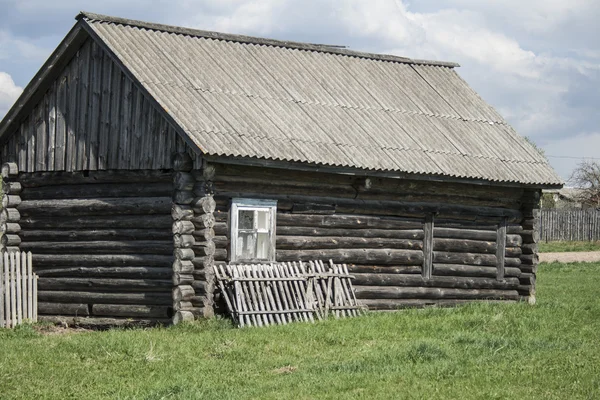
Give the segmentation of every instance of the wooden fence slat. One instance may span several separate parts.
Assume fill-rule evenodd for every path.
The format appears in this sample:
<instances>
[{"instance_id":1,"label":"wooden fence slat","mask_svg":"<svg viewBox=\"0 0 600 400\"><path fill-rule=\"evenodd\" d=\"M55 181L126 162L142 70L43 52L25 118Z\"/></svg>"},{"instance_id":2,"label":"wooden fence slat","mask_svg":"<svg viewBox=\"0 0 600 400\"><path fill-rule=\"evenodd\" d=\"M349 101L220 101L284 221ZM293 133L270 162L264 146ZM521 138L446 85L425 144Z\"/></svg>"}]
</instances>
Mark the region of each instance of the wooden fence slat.
<instances>
[{"instance_id":1,"label":"wooden fence slat","mask_svg":"<svg viewBox=\"0 0 600 400\"><path fill-rule=\"evenodd\" d=\"M580 241L596 241L600 240L600 210L595 209L577 210L542 209L539 216L540 238L546 242L553 241L575 240Z\"/></svg>"},{"instance_id":2,"label":"wooden fence slat","mask_svg":"<svg viewBox=\"0 0 600 400\"><path fill-rule=\"evenodd\" d=\"M17 325L26 321L33 322L37 322L37 275L33 273L31 252L2 251L0 254L0 327L14 328Z\"/></svg>"},{"instance_id":3,"label":"wooden fence slat","mask_svg":"<svg viewBox=\"0 0 600 400\"><path fill-rule=\"evenodd\" d=\"M5 265L3 257L0 254L0 327L5 327L5 309L3 299L4 299L5 285L4 273L3 273Z\"/></svg>"}]
</instances>

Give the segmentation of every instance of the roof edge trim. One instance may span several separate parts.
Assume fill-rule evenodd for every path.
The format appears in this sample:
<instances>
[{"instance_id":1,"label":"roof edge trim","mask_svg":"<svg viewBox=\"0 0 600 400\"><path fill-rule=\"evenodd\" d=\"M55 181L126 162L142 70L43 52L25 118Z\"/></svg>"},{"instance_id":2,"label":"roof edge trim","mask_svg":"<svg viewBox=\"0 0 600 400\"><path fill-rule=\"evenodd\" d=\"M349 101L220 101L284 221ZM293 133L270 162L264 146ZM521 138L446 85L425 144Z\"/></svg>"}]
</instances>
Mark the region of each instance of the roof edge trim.
<instances>
[{"instance_id":1,"label":"roof edge trim","mask_svg":"<svg viewBox=\"0 0 600 400\"><path fill-rule=\"evenodd\" d=\"M252 44L272 46L327 53L362 58L418 65L424 65L439 66L451 68L460 67L458 63L452 62L428 60L421 60L385 54L380 54L357 51L339 47L290 41L286 41L242 35L223 33L181 27L128 19L81 11L76 17L76 20L97 21L113 23L177 34L220 40Z\"/></svg>"}]
</instances>

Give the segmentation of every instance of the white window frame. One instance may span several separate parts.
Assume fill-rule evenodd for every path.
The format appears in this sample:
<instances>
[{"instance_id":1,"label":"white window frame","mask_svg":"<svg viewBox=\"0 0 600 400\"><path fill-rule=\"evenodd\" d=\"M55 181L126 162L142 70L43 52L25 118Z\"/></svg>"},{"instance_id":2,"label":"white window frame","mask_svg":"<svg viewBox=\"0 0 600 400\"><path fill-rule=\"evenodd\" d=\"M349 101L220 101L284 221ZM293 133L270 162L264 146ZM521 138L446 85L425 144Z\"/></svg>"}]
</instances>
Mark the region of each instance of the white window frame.
<instances>
[{"instance_id":1,"label":"white window frame","mask_svg":"<svg viewBox=\"0 0 600 400\"><path fill-rule=\"evenodd\" d=\"M231 203L230 214L230 244L231 242L230 262L272 262L276 261L275 245L276 235L276 218L277 200L252 199L246 198L233 198ZM270 229L264 230L258 230L257 225L258 222L255 214L253 231L254 230L258 233L269 233L269 247L267 259L237 259L239 215L239 211L268 211L269 217Z\"/></svg>"}]
</instances>

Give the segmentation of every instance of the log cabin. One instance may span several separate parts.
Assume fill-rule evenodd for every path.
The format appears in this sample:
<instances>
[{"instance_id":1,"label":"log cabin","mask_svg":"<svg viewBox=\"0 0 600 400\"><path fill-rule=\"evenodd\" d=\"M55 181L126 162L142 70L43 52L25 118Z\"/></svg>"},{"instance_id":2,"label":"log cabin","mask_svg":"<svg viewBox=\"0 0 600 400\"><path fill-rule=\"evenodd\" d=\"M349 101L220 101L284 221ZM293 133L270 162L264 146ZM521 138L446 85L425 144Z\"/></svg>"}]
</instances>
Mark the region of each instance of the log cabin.
<instances>
[{"instance_id":1,"label":"log cabin","mask_svg":"<svg viewBox=\"0 0 600 400\"><path fill-rule=\"evenodd\" d=\"M545 159L456 73L457 64L359 52L343 48L210 32L81 12L72 28L0 123L0 154L3 164L2 245L9 250L31 251L39 282L39 311L42 319L95 326L168 323L213 315L220 309L212 266L226 263L325 260L348 264L359 301L372 310L387 310L434 305L443 306L472 301L535 301L539 202L541 190L561 187L563 183Z\"/></svg>"}]
</instances>

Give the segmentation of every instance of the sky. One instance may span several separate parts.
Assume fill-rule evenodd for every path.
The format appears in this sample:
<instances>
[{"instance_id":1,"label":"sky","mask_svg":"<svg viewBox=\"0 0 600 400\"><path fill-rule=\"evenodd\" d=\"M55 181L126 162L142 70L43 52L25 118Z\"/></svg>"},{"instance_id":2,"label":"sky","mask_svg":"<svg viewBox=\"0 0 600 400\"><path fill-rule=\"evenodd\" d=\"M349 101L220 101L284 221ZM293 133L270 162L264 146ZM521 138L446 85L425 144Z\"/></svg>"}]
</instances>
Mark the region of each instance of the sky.
<instances>
[{"instance_id":1,"label":"sky","mask_svg":"<svg viewBox=\"0 0 600 400\"><path fill-rule=\"evenodd\" d=\"M583 157L600 162L600 23L600 1L594 0L280 0L79 0L0 0L0 119L5 114L30 80L73 25L76 14L81 10L128 18L208 30L314 43L341 45L357 50L398 55L413 58L459 62L458 73L488 102L493 105L520 134L528 137L544 150L552 166L566 180Z\"/></svg>"}]
</instances>

